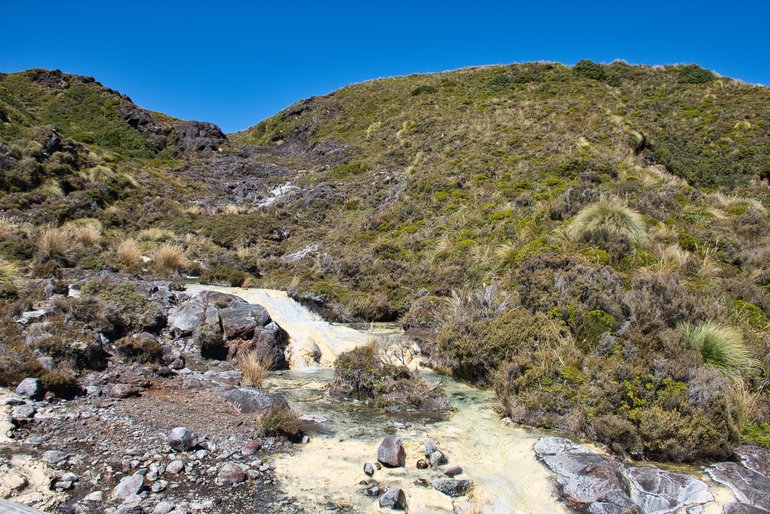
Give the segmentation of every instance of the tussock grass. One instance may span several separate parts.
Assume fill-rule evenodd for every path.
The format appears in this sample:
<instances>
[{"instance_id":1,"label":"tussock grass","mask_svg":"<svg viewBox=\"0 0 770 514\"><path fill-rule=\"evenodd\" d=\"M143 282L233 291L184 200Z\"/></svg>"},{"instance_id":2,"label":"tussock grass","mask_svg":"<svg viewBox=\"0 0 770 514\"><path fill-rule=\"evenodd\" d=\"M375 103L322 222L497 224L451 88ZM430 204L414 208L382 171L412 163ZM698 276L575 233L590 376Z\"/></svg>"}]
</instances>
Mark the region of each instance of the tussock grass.
<instances>
[{"instance_id":1,"label":"tussock grass","mask_svg":"<svg viewBox=\"0 0 770 514\"><path fill-rule=\"evenodd\" d=\"M259 387L272 367L273 363L273 355L265 352L252 351L240 356L237 363L239 368L242 372L242 376L241 381L242 385L247 386L251 385Z\"/></svg>"},{"instance_id":2,"label":"tussock grass","mask_svg":"<svg viewBox=\"0 0 770 514\"><path fill-rule=\"evenodd\" d=\"M130 237L121 241L120 242L115 249L114 254L116 262L125 269L135 269L139 267L142 261L142 257L140 248L136 241Z\"/></svg>"},{"instance_id":3,"label":"tussock grass","mask_svg":"<svg viewBox=\"0 0 770 514\"><path fill-rule=\"evenodd\" d=\"M75 240L84 247L91 247L98 246L101 241L101 232L99 228L93 225L85 225L87 226L77 227L72 230L72 234Z\"/></svg>"},{"instance_id":4,"label":"tussock grass","mask_svg":"<svg viewBox=\"0 0 770 514\"><path fill-rule=\"evenodd\" d=\"M628 207L618 199L610 199L597 202L584 207L573 219L567 227L566 234L573 241L581 240L590 237L592 233L603 232L620 237L626 237L632 244L641 245L645 243L647 238L645 224L641 215Z\"/></svg>"},{"instance_id":5,"label":"tussock grass","mask_svg":"<svg viewBox=\"0 0 770 514\"><path fill-rule=\"evenodd\" d=\"M21 275L17 266L13 263L0 258L0 298L12 297L16 295L21 284Z\"/></svg>"},{"instance_id":6,"label":"tussock grass","mask_svg":"<svg viewBox=\"0 0 770 514\"><path fill-rule=\"evenodd\" d=\"M155 257L155 262L159 269L164 272L176 272L181 271L189 267L190 263L189 259L186 256L183 249L179 246L175 244L163 244L157 251Z\"/></svg>"},{"instance_id":7,"label":"tussock grass","mask_svg":"<svg viewBox=\"0 0 770 514\"><path fill-rule=\"evenodd\" d=\"M734 327L719 324L711 321L707 321L698 325L682 325L680 329L685 339L697 349L707 364L716 368L724 375L733 378L738 379L748 374L757 363L750 355L744 343L742 334Z\"/></svg>"},{"instance_id":8,"label":"tussock grass","mask_svg":"<svg viewBox=\"0 0 770 514\"><path fill-rule=\"evenodd\" d=\"M73 247L73 242L69 233L61 228L50 227L43 230L40 234L37 241L39 255L42 259L47 260L65 259L71 254Z\"/></svg>"},{"instance_id":9,"label":"tussock grass","mask_svg":"<svg viewBox=\"0 0 770 514\"><path fill-rule=\"evenodd\" d=\"M172 239L174 235L171 231L155 227L144 229L136 233L136 238L140 241L153 241L151 242L166 241Z\"/></svg>"}]
</instances>

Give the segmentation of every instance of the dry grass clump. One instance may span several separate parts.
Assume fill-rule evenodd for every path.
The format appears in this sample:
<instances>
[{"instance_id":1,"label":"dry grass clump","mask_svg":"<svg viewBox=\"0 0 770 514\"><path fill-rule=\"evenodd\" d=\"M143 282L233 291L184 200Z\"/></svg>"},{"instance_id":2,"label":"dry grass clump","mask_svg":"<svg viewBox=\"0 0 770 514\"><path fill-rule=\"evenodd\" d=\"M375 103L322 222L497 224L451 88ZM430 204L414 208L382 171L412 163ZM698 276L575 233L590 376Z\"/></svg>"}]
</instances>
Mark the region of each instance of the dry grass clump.
<instances>
[{"instance_id":1,"label":"dry grass clump","mask_svg":"<svg viewBox=\"0 0 770 514\"><path fill-rule=\"evenodd\" d=\"M77 242L84 247L93 247L98 246L101 242L101 231L97 226L91 225L84 225L86 226L77 227L72 230L72 235Z\"/></svg>"},{"instance_id":2,"label":"dry grass clump","mask_svg":"<svg viewBox=\"0 0 770 514\"><path fill-rule=\"evenodd\" d=\"M137 233L136 238L140 241L148 242L150 241L155 242L162 241L166 241L172 239L174 235L171 231L155 227L151 227L153 228L143 229Z\"/></svg>"},{"instance_id":3,"label":"dry grass clump","mask_svg":"<svg viewBox=\"0 0 770 514\"><path fill-rule=\"evenodd\" d=\"M20 278L21 276L18 267L13 263L0 258L0 298L15 297L20 286Z\"/></svg>"},{"instance_id":4,"label":"dry grass clump","mask_svg":"<svg viewBox=\"0 0 770 514\"><path fill-rule=\"evenodd\" d=\"M39 256L44 260L53 260L66 259L70 254L73 247L73 242L69 233L61 228L50 227L43 230L39 236L37 241Z\"/></svg>"},{"instance_id":5,"label":"dry grass clump","mask_svg":"<svg viewBox=\"0 0 770 514\"><path fill-rule=\"evenodd\" d=\"M566 229L567 236L573 241L584 240L594 234L603 232L613 236L624 237L637 246L645 243L647 238L645 224L641 215L628 207L618 199L610 199L600 201L586 206L575 216Z\"/></svg>"},{"instance_id":6,"label":"dry grass clump","mask_svg":"<svg viewBox=\"0 0 770 514\"><path fill-rule=\"evenodd\" d=\"M124 268L129 269L134 269L138 267L142 261L142 257L140 248L136 241L130 237L121 241L115 249L114 253L115 261Z\"/></svg>"},{"instance_id":7,"label":"dry grass clump","mask_svg":"<svg viewBox=\"0 0 770 514\"><path fill-rule=\"evenodd\" d=\"M13 236L21 232L26 232L28 231L27 227L26 227L21 224L16 222L10 218L6 216L0 216L0 239L5 239Z\"/></svg>"},{"instance_id":8,"label":"dry grass clump","mask_svg":"<svg viewBox=\"0 0 770 514\"><path fill-rule=\"evenodd\" d=\"M707 321L698 325L683 325L680 329L685 339L697 349L707 364L716 368L725 376L738 379L748 374L757 363L750 355L744 343L742 334L734 327L719 324L711 321Z\"/></svg>"},{"instance_id":9,"label":"dry grass clump","mask_svg":"<svg viewBox=\"0 0 770 514\"><path fill-rule=\"evenodd\" d=\"M183 250L180 246L173 244L163 244L158 250L155 257L156 264L161 271L166 272L176 272L181 271L189 267L190 263Z\"/></svg>"},{"instance_id":10,"label":"dry grass clump","mask_svg":"<svg viewBox=\"0 0 770 514\"><path fill-rule=\"evenodd\" d=\"M242 372L242 377L241 381L242 385L259 387L262 383L273 365L273 354L265 352L252 351L246 354L242 354L239 358L237 363Z\"/></svg>"}]
</instances>

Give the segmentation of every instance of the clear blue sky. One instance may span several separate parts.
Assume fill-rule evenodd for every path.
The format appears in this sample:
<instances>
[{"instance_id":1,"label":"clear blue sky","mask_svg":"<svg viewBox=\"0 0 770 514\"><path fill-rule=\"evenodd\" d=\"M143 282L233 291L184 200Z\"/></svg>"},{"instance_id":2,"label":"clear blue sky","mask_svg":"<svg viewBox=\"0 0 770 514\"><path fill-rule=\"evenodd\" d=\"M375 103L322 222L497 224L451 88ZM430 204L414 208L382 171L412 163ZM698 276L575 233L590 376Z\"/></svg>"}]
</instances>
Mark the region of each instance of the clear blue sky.
<instances>
[{"instance_id":1,"label":"clear blue sky","mask_svg":"<svg viewBox=\"0 0 770 514\"><path fill-rule=\"evenodd\" d=\"M695 62L718 73L754 83L770 84L770 1L560 1L495 2L487 1L307 1L260 2L210 1L92 1L2 0L0 38L0 71L8 72L40 67L93 76L99 81L126 94L143 107L181 118L216 122L227 132L243 129L307 96L324 94L349 83L387 76L445 70L474 65L546 60L572 64L585 57L602 63L622 58L632 63L659 64Z\"/></svg>"}]
</instances>

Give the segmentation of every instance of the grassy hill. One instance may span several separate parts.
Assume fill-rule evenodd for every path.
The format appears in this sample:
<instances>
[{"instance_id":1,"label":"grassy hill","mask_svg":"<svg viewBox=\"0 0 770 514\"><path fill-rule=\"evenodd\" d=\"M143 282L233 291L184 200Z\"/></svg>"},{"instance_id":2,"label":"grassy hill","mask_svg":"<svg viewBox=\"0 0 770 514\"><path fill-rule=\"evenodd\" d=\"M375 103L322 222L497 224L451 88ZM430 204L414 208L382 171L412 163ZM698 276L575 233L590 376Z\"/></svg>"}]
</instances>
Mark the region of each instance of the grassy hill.
<instances>
[{"instance_id":1,"label":"grassy hill","mask_svg":"<svg viewBox=\"0 0 770 514\"><path fill-rule=\"evenodd\" d=\"M582 61L575 67L544 63L495 66L371 81L300 102L250 129L193 152L181 150L177 120L135 109L124 97L84 78L54 75L38 70L0 77L0 167L4 173L0 203L9 236L0 247L0 254L26 277L64 276L73 269L115 269L149 275L202 274L203 281L281 287L339 320L399 320L417 337L436 368L497 390L508 415L517 421L570 431L608 443L617 452L669 460L724 458L741 439L770 445L770 217L770 89L720 77L696 66L645 67ZM52 251L45 223L64 228L66 249ZM96 227L98 244L84 243L82 226ZM56 151L46 150L53 130L64 140Z\"/></svg>"}]
</instances>

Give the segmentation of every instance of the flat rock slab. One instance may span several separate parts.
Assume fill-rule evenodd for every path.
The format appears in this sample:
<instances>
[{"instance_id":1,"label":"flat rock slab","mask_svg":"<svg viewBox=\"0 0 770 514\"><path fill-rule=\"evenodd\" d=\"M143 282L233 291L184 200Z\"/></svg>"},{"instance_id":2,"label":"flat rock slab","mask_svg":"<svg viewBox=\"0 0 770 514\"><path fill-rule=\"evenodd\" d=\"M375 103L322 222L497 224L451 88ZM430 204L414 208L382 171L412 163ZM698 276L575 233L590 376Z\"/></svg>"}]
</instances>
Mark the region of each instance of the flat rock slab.
<instances>
[{"instance_id":1,"label":"flat rock slab","mask_svg":"<svg viewBox=\"0 0 770 514\"><path fill-rule=\"evenodd\" d=\"M706 470L713 480L729 487L734 493L739 502L770 512L770 478L762 474L733 462L722 462L710 466Z\"/></svg>"},{"instance_id":2,"label":"flat rock slab","mask_svg":"<svg viewBox=\"0 0 770 514\"><path fill-rule=\"evenodd\" d=\"M252 387L238 387L221 391L217 393L235 407L241 414L257 413L261 413L271 408L283 410L289 410L289 404L283 396L277 393L272 393Z\"/></svg>"},{"instance_id":3,"label":"flat rock slab","mask_svg":"<svg viewBox=\"0 0 770 514\"><path fill-rule=\"evenodd\" d=\"M231 306L218 311L221 325L225 335L228 340L237 338L244 339L249 339L253 337L255 329L259 327L263 327L272 321L266 309L260 305L237 302L233 302Z\"/></svg>"},{"instance_id":4,"label":"flat rock slab","mask_svg":"<svg viewBox=\"0 0 770 514\"><path fill-rule=\"evenodd\" d=\"M570 505L579 506L594 514L621 512L663 513L698 507L714 500L705 483L691 476L670 472L649 466L627 467L612 457L595 452L588 448L562 437L543 437L535 444L534 449L538 459L555 474L565 499Z\"/></svg>"},{"instance_id":5,"label":"flat rock slab","mask_svg":"<svg viewBox=\"0 0 770 514\"><path fill-rule=\"evenodd\" d=\"M435 489L448 496L453 497L465 496L473 486L473 482L470 480L444 479L437 479L432 481L432 484Z\"/></svg>"}]
</instances>

